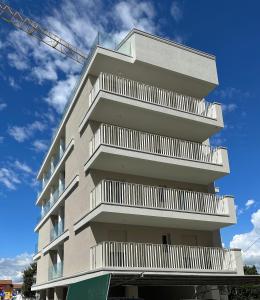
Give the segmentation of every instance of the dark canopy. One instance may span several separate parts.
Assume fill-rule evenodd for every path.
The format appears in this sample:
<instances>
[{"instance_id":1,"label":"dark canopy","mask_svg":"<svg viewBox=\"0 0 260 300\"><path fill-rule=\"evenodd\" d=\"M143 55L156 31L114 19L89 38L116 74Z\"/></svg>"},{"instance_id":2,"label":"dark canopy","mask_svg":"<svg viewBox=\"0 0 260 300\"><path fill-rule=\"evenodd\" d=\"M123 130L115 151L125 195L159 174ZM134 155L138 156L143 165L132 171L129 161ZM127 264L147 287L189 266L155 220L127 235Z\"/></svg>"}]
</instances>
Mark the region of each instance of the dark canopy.
<instances>
[{"instance_id":1,"label":"dark canopy","mask_svg":"<svg viewBox=\"0 0 260 300\"><path fill-rule=\"evenodd\" d=\"M237 286L251 284L260 284L260 276L256 275L257 276L249 276L215 275L158 275L142 274L138 275L116 274L112 274L111 279L111 287L119 285L126 285L149 286L176 286L213 285Z\"/></svg>"},{"instance_id":2,"label":"dark canopy","mask_svg":"<svg viewBox=\"0 0 260 300\"><path fill-rule=\"evenodd\" d=\"M108 293L110 280L110 274L106 275L96 277L73 284L70 285L69 288L66 300L75 300L79 299L84 300L84 299L89 300L107 300Z\"/></svg>"}]
</instances>

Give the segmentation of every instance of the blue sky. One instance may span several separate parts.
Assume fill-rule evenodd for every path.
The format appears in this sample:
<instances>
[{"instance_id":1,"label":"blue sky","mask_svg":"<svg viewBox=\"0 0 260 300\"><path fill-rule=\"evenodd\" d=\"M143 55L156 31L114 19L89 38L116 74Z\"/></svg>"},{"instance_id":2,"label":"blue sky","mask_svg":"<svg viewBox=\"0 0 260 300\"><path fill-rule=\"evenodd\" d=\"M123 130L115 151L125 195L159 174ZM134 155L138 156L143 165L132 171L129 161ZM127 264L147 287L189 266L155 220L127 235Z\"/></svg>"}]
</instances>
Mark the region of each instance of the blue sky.
<instances>
[{"instance_id":1,"label":"blue sky","mask_svg":"<svg viewBox=\"0 0 260 300\"><path fill-rule=\"evenodd\" d=\"M238 214L238 224L222 230L223 243L227 246L246 247L256 240L260 231L259 188L259 155L260 141L258 132L260 106L258 97L260 86L259 81L260 66L259 15L260 3L253 1L248 6L242 1L205 1L201 0L169 1L105 1L95 0L25 1L11 0L6 2L34 19L87 53L98 30L105 36L107 45L115 45L133 26L141 29L216 55L220 86L208 96L208 100L222 102L226 128L212 139L213 144L227 146L229 150L231 175L217 182L221 194L231 194L235 196ZM37 238L33 231L39 211L34 204L38 188L35 175L41 163L53 132L59 121L65 103L80 71L79 65L32 39L22 32L17 31L8 24L0 20L0 197L2 220L0 227L1 237L0 258L0 277L12 277L19 281L20 270L30 261ZM256 243L245 255L246 262L260 264L259 244Z\"/></svg>"}]
</instances>

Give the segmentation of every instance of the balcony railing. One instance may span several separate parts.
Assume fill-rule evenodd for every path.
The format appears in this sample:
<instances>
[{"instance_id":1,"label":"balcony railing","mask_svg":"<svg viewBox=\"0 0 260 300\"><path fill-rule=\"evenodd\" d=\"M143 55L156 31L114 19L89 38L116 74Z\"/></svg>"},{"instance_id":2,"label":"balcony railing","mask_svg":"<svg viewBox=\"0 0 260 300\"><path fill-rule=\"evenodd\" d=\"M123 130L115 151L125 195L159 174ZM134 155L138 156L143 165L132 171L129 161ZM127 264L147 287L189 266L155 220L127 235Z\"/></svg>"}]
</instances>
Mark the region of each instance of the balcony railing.
<instances>
[{"instance_id":1,"label":"balcony railing","mask_svg":"<svg viewBox=\"0 0 260 300\"><path fill-rule=\"evenodd\" d=\"M101 144L112 146L125 149L171 157L213 164L221 165L222 163L221 151L218 147L214 147L200 143L181 140L170 137L153 134L106 124L101 124L101 125L94 135L90 143L90 155L92 155Z\"/></svg>"},{"instance_id":2,"label":"balcony railing","mask_svg":"<svg viewBox=\"0 0 260 300\"><path fill-rule=\"evenodd\" d=\"M57 201L64 191L65 189L65 184L64 180L61 180L59 186L56 187L49 199L44 206L42 206L41 214L41 218L44 218L46 215Z\"/></svg>"},{"instance_id":3,"label":"balcony railing","mask_svg":"<svg viewBox=\"0 0 260 300\"><path fill-rule=\"evenodd\" d=\"M49 280L53 280L59 278L63 276L63 263L62 261L60 262L55 264L49 267Z\"/></svg>"},{"instance_id":4,"label":"balcony railing","mask_svg":"<svg viewBox=\"0 0 260 300\"><path fill-rule=\"evenodd\" d=\"M148 208L197 213L220 215L225 215L229 214L227 205L225 205L224 197L213 194L167 188L131 183L107 180L103 180L98 185L91 193L91 208L94 209L101 203L126 206Z\"/></svg>"},{"instance_id":5,"label":"balcony railing","mask_svg":"<svg viewBox=\"0 0 260 300\"><path fill-rule=\"evenodd\" d=\"M50 232L50 241L53 241L54 240L64 233L64 220L61 220L61 221L55 224L52 228Z\"/></svg>"},{"instance_id":6,"label":"balcony railing","mask_svg":"<svg viewBox=\"0 0 260 300\"><path fill-rule=\"evenodd\" d=\"M55 170L57 166L63 157L64 153L65 153L65 149L64 142L61 142L59 150L53 157L51 161L50 165L47 170L44 174L43 180L42 183L42 190L46 186Z\"/></svg>"},{"instance_id":7,"label":"balcony railing","mask_svg":"<svg viewBox=\"0 0 260 300\"><path fill-rule=\"evenodd\" d=\"M234 256L231 250L220 248L192 246L170 245L153 244L116 242L103 242L91 248L91 265L92 269L107 268L129 270L157 270L176 271L199 272L236 272L236 264Z\"/></svg>"},{"instance_id":8,"label":"balcony railing","mask_svg":"<svg viewBox=\"0 0 260 300\"><path fill-rule=\"evenodd\" d=\"M38 241L35 245L35 253L36 255L39 251Z\"/></svg>"},{"instance_id":9,"label":"balcony railing","mask_svg":"<svg viewBox=\"0 0 260 300\"><path fill-rule=\"evenodd\" d=\"M115 94L145 102L165 107L172 109L189 113L209 118L216 119L216 110L214 104L208 103L204 99L200 99L171 91L166 90L135 81L111 74L101 73L97 79L89 96L89 105L90 107L100 90Z\"/></svg>"}]
</instances>

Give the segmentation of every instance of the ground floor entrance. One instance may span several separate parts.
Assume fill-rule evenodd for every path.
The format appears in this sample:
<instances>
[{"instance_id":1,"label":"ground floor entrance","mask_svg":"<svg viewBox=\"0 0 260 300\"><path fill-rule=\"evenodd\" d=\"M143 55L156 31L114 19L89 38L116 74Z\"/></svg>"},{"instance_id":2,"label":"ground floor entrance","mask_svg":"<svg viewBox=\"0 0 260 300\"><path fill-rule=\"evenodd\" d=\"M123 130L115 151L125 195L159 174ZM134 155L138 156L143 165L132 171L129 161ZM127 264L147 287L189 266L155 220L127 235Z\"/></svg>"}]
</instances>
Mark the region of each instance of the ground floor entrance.
<instances>
[{"instance_id":1,"label":"ground floor entrance","mask_svg":"<svg viewBox=\"0 0 260 300\"><path fill-rule=\"evenodd\" d=\"M186 286L142 286L142 287L127 285L123 285L116 287L110 288L108 295L104 300L183 300L198 299L224 300L228 300L227 294L225 292L222 288L211 286L200 287ZM67 287L59 287L57 288L53 288L39 292L37 295L37 300L70 300L67 296ZM80 299L85 300L89 299L84 292L80 292L81 296L74 300ZM99 300L103 300L104 299L97 299L94 297L93 299Z\"/></svg>"},{"instance_id":2,"label":"ground floor entrance","mask_svg":"<svg viewBox=\"0 0 260 300\"><path fill-rule=\"evenodd\" d=\"M60 286L62 287L58 287L46 289L39 291L36 294L36 300L66 300L67 298L68 287L66 286Z\"/></svg>"},{"instance_id":3,"label":"ground floor entrance","mask_svg":"<svg viewBox=\"0 0 260 300\"><path fill-rule=\"evenodd\" d=\"M142 287L134 286L129 286L122 286L111 288L109 292L108 300L167 300L188 300L192 299L211 300L228 300L228 296L227 289L222 287L214 286L140 286Z\"/></svg>"},{"instance_id":4,"label":"ground floor entrance","mask_svg":"<svg viewBox=\"0 0 260 300\"><path fill-rule=\"evenodd\" d=\"M40 300L126 300L189 300L193 299L202 300L223 300L236 299L229 297L230 287L248 284L253 285L260 284L260 276L227 276L229 275L215 276L214 274L208 275L153 275L145 273L137 274L107 274L76 282L67 286L59 286L43 289L37 292L37 299Z\"/></svg>"}]
</instances>

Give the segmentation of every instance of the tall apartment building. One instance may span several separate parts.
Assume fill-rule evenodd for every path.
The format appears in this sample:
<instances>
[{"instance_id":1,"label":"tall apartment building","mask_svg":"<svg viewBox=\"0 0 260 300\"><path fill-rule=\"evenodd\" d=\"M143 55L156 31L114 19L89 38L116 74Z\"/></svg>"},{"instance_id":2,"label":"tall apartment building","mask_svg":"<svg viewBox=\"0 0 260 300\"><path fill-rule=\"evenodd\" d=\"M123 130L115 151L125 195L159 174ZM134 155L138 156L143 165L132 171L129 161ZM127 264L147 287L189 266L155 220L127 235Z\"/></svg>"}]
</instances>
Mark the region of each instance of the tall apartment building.
<instances>
[{"instance_id":1,"label":"tall apartment building","mask_svg":"<svg viewBox=\"0 0 260 300\"><path fill-rule=\"evenodd\" d=\"M38 174L38 179L42 181L42 189L36 203L41 209L41 217L35 229L38 234L38 249L34 259L37 263L37 281L32 289L40 293L40 299L65 299L68 286L74 283L111 273L108 299L192 299L196 293L198 299L221 299L226 299L222 290L217 286L227 283L229 279L243 275L243 267L240 250L222 248L220 229L236 223L234 200L232 196L215 194L214 181L230 173L227 148L210 146L209 138L224 127L223 122L221 104L209 103L204 99L218 84L215 56L133 29L114 51L96 45L92 51L63 118Z\"/></svg>"}]
</instances>

